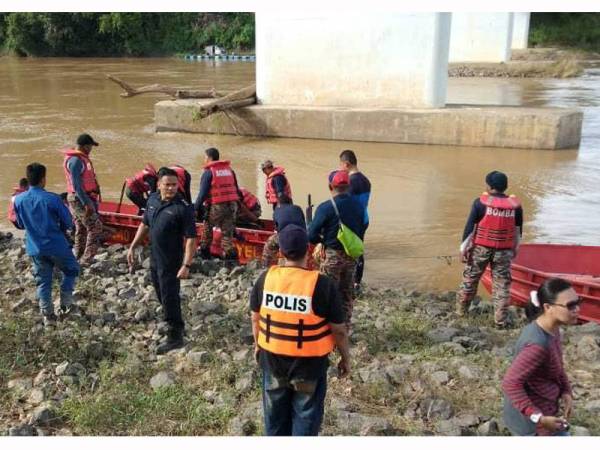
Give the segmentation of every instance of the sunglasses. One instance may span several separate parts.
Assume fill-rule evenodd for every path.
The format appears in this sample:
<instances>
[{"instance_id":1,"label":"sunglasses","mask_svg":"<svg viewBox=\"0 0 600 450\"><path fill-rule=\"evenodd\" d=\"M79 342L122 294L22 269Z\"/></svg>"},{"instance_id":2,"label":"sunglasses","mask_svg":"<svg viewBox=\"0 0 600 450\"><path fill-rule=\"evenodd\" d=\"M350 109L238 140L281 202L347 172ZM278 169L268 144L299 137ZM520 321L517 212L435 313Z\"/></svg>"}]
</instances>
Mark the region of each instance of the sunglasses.
<instances>
[{"instance_id":1,"label":"sunglasses","mask_svg":"<svg viewBox=\"0 0 600 450\"><path fill-rule=\"evenodd\" d=\"M569 311L573 311L577 309L581 305L582 301L583 300L579 299L574 301L569 302L565 305L559 304L552 304L552 306L557 306L568 309Z\"/></svg>"}]
</instances>

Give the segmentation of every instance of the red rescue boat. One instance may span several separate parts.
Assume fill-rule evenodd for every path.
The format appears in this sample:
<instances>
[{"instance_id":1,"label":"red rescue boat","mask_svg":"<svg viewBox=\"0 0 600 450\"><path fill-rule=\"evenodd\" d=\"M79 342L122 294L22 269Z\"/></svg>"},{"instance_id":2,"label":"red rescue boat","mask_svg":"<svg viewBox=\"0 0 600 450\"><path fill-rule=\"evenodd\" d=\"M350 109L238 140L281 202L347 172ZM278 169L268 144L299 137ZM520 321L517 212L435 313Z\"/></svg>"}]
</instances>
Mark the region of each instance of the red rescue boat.
<instances>
[{"instance_id":1,"label":"red rescue boat","mask_svg":"<svg viewBox=\"0 0 600 450\"><path fill-rule=\"evenodd\" d=\"M131 243L143 217L137 215L138 208L133 205L106 201L99 204L99 215L103 224L110 234L107 240L107 244L120 244L127 245ZM245 264L252 260L261 258L264 245L267 240L274 232L274 223L270 220L260 220L261 229L237 228L234 243L237 249L239 262ZM211 255L218 257L223 257L223 252L220 244L221 238L221 231L216 227L213 231L213 239L211 247ZM197 235L201 237L203 230L203 223L196 223Z\"/></svg>"},{"instance_id":2,"label":"red rescue boat","mask_svg":"<svg viewBox=\"0 0 600 450\"><path fill-rule=\"evenodd\" d=\"M557 244L522 244L511 268L512 282L510 291L511 295L511 304L522 307L526 305L530 298L530 291L536 290L543 281L552 277L559 277L570 281L583 302L580 309L580 319L600 323L600 247L594 246L567 245ZM482 282L487 291L491 293L492 280L489 265L482 278Z\"/></svg>"}]
</instances>

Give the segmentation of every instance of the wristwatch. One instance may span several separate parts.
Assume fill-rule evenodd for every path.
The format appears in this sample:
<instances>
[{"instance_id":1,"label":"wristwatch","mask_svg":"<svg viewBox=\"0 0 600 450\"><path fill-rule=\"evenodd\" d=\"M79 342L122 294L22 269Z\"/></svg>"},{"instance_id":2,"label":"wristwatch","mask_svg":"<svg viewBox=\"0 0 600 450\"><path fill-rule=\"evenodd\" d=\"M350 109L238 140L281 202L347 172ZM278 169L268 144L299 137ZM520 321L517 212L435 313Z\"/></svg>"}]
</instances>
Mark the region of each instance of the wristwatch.
<instances>
[{"instance_id":1,"label":"wristwatch","mask_svg":"<svg viewBox=\"0 0 600 450\"><path fill-rule=\"evenodd\" d=\"M183 266L189 269L191 269L191 265L187 264L183 264Z\"/></svg>"},{"instance_id":2,"label":"wristwatch","mask_svg":"<svg viewBox=\"0 0 600 450\"><path fill-rule=\"evenodd\" d=\"M543 415L542 413L534 413L529 416L530 421L535 424L538 424L540 421Z\"/></svg>"}]
</instances>

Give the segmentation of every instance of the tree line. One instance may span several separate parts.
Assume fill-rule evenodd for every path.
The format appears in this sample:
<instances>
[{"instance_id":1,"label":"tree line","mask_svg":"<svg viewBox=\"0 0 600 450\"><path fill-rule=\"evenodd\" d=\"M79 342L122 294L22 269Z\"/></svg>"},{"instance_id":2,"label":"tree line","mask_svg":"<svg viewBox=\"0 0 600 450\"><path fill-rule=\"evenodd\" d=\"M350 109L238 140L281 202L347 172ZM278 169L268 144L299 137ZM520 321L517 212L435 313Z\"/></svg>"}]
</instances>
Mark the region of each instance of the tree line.
<instances>
[{"instance_id":1,"label":"tree line","mask_svg":"<svg viewBox=\"0 0 600 450\"><path fill-rule=\"evenodd\" d=\"M161 56L187 52L202 52L206 45L218 45L232 51L242 51L254 49L255 27L253 13L144 13L140 12L126 13L32 13L18 12L16 13L0 13L0 47L3 53L24 56Z\"/></svg>"}]
</instances>

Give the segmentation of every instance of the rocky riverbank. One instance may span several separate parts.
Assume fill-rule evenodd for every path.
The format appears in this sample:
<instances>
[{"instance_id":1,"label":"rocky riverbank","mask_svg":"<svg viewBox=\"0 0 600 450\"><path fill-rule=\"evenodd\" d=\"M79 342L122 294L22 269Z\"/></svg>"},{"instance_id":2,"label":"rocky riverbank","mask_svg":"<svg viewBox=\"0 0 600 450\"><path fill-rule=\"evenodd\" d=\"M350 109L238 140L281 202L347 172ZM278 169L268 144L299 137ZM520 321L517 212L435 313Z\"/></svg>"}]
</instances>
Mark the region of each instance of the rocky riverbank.
<instances>
[{"instance_id":1,"label":"rocky riverbank","mask_svg":"<svg viewBox=\"0 0 600 450\"><path fill-rule=\"evenodd\" d=\"M124 247L115 246L102 250L93 266L85 270L76 289L81 312L57 324L56 329L44 330L38 313L32 277L21 239L1 234L0 245L0 432L9 435L248 435L262 434L259 372L253 359L247 295L259 269L254 265L227 270L217 261L195 262L191 279L182 282L183 306L187 327L186 348L157 357L153 351L165 328L149 278L147 254L141 254L141 268L131 275L127 270ZM517 328L508 332L492 329L491 306L486 302L477 302L469 318L459 320L453 315L454 292L431 293L367 287L356 303L352 339L353 372L348 379L338 379L332 364L322 435L500 435L508 433L501 422L500 379L506 369L522 319L512 312ZM572 420L574 433L600 435L600 325L590 324L569 329L565 334L566 363L575 391L575 415Z\"/></svg>"}]
</instances>

